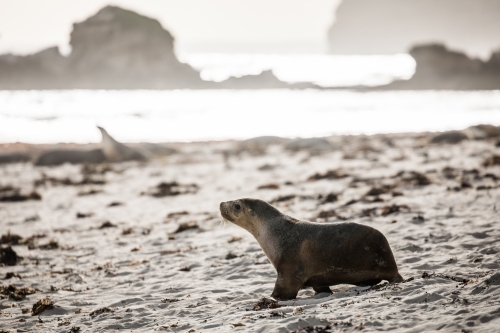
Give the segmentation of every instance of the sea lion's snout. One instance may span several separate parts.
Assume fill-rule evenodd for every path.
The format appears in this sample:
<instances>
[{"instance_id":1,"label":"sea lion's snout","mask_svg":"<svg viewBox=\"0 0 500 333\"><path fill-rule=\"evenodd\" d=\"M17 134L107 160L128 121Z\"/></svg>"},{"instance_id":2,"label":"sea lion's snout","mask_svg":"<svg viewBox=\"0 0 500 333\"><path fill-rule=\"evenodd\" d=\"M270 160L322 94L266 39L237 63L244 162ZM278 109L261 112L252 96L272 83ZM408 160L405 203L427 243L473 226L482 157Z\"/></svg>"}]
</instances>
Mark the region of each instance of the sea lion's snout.
<instances>
[{"instance_id":1,"label":"sea lion's snout","mask_svg":"<svg viewBox=\"0 0 500 333\"><path fill-rule=\"evenodd\" d=\"M220 212L223 218L227 220L232 222L232 218L229 212L231 204L231 202L221 202L220 205Z\"/></svg>"}]
</instances>

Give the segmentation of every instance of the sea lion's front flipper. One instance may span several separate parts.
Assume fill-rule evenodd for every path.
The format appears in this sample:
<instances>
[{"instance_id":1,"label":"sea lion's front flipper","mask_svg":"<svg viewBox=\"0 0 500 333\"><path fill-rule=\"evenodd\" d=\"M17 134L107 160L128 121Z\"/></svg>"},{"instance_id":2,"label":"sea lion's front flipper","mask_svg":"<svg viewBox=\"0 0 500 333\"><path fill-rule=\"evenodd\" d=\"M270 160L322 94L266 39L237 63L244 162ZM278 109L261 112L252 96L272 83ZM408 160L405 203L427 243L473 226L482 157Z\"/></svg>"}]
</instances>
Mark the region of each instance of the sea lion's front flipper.
<instances>
[{"instance_id":1,"label":"sea lion's front flipper","mask_svg":"<svg viewBox=\"0 0 500 333\"><path fill-rule=\"evenodd\" d=\"M288 300L295 299L299 291L303 284L290 276L278 273L278 275L273 292L270 296L277 300Z\"/></svg>"}]
</instances>

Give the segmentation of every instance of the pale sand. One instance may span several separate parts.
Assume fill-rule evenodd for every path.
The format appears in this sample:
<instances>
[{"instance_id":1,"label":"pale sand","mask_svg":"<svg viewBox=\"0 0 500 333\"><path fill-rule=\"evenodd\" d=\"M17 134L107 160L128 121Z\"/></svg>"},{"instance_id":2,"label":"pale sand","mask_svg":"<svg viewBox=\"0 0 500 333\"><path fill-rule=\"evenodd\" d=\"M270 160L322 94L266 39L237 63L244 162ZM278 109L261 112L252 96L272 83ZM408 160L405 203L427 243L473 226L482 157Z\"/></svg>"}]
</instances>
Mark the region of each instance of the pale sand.
<instances>
[{"instance_id":1,"label":"pale sand","mask_svg":"<svg viewBox=\"0 0 500 333\"><path fill-rule=\"evenodd\" d=\"M490 173L500 178L500 166L481 167L483 160L500 152L492 142L470 141L456 145L426 146L424 138L391 136L392 147L381 136L369 138L357 137L330 138L335 150L311 156L306 152L285 152L281 146L271 146L265 154L228 154L225 160L221 151L236 146L233 142L183 145L180 154L143 164L127 163L113 165L114 170L104 174L105 185L64 186L52 185L37 187L43 200L0 204L0 235L10 231L25 237L46 232L47 237L36 240L36 245L44 245L54 238L62 248L52 250L28 249L25 244L12 247L24 259L16 266L0 267L0 286L34 287L41 290L19 301L4 296L0 301L0 332L69 332L72 327L79 327L81 332L105 332L117 329L138 332L162 331L183 332L289 332L312 325L331 326L331 332L374 331L425 332L439 330L446 332L495 332L500 328L500 230L499 225L500 181L484 175ZM348 220L373 226L383 232L389 241L401 273L409 282L373 289L345 285L332 287L335 293L314 295L312 289L301 290L297 300L284 302L277 309L251 310L260 298L271 296L276 273L253 237L245 231L231 224L220 225L219 202L252 196L268 201L290 193L299 196L275 205L285 213L297 218L311 220L320 212L335 208L338 215ZM36 168L28 164L0 166L0 185L19 186L28 191L44 171L48 176L80 178L80 166L65 165L53 168ZM199 185L199 192L158 198L140 194L163 181ZM369 182L399 183L395 190L403 195L382 194L378 203L358 202L344 207L351 199L359 199L374 185ZM433 183L419 187L392 177L402 170L423 172ZM55 309L44 311L39 317L21 312L46 296L55 303ZM330 169L338 169L352 176L336 180L307 181L308 176ZM180 223L195 221L201 229L174 233ZM319 194L341 193L338 202L320 204ZM382 208L393 204L408 205L399 211L382 217ZM458 186L461 175L472 187L456 191L446 189ZM444 176L442 169L448 166L457 168L456 175ZM256 190L259 185L278 183L279 189ZM78 192L92 189L104 192L78 197ZM22 278L2 279L8 271L19 274ZM116 224L114 228L98 229L106 220ZM105 307L112 311L90 316L91 312ZM91 217L76 219L76 213L95 213ZM189 214L166 218L169 213L183 211ZM369 208L380 208L363 217L361 212ZM478 189L480 185L493 187L487 191ZM120 206L106 207L112 202L122 202ZM121 235L129 227L133 233ZM477 169L477 174L462 171ZM228 243L234 236L242 238ZM333 216L328 221L341 221Z\"/></svg>"}]
</instances>

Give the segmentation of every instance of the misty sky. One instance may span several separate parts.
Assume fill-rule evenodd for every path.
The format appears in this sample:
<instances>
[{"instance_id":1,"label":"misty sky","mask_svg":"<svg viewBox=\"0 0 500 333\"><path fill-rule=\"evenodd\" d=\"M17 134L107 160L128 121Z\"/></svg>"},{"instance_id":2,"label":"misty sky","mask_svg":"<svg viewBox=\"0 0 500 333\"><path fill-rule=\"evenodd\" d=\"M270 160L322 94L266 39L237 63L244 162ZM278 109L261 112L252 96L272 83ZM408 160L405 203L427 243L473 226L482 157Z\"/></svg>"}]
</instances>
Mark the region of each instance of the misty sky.
<instances>
[{"instance_id":1,"label":"misty sky","mask_svg":"<svg viewBox=\"0 0 500 333\"><path fill-rule=\"evenodd\" d=\"M157 19L176 37L178 51L231 52L295 52L308 53L321 52L327 49L327 31L333 20L336 6L342 0L159 0L0 0L0 54L6 53L25 54L34 52L53 45L59 45L64 52L67 47L73 22L81 21L92 15L107 4L117 5Z\"/></svg>"}]
</instances>

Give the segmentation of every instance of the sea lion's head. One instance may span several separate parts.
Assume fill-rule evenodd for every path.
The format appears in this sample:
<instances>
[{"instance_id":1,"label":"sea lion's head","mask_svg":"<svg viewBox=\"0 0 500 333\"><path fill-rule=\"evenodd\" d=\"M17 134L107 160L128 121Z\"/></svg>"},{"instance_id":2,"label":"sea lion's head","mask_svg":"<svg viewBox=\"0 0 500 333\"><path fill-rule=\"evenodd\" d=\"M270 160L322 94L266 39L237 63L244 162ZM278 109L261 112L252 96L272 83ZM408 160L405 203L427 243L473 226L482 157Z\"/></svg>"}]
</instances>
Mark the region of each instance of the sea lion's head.
<instances>
[{"instance_id":1,"label":"sea lion's head","mask_svg":"<svg viewBox=\"0 0 500 333\"><path fill-rule=\"evenodd\" d=\"M254 235L258 234L260 229L267 224L271 222L274 218L282 216L281 212L268 203L258 199L243 198L238 200L223 202L220 205L220 211L223 219L231 222L245 229Z\"/></svg>"}]
</instances>

